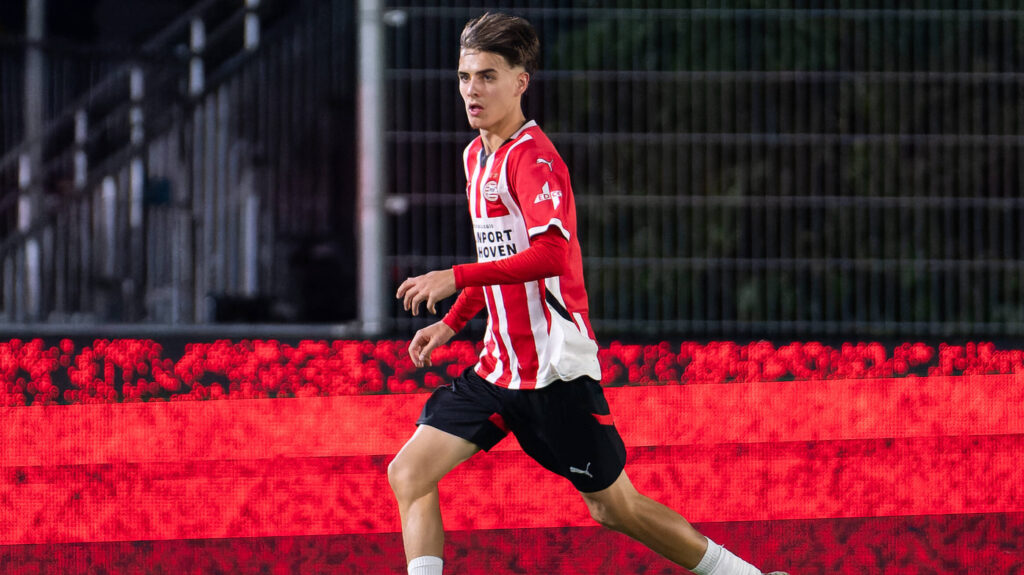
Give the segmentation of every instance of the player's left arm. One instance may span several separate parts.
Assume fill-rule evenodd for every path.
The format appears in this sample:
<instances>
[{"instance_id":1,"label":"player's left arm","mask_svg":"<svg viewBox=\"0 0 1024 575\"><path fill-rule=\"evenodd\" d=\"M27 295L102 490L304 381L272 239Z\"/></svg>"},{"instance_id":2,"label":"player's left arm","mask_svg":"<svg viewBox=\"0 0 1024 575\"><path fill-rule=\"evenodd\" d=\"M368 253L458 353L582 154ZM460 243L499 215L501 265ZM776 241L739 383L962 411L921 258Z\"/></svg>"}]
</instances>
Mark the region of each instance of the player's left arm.
<instances>
[{"instance_id":1,"label":"player's left arm","mask_svg":"<svg viewBox=\"0 0 1024 575\"><path fill-rule=\"evenodd\" d=\"M498 260L457 265L453 269L456 285L459 289L468 287L524 283L562 275L568 271L568 262L569 244L559 230L551 228L532 238L530 247L514 255Z\"/></svg>"},{"instance_id":2,"label":"player's left arm","mask_svg":"<svg viewBox=\"0 0 1024 575\"><path fill-rule=\"evenodd\" d=\"M435 270L419 276L408 278L400 285L396 293L396 299L402 299L405 311L411 311L414 316L418 315L420 305L426 302L426 309L432 313L436 314L436 304L441 301L455 294L457 289L453 270L449 268L444 270Z\"/></svg>"},{"instance_id":3,"label":"player's left arm","mask_svg":"<svg viewBox=\"0 0 1024 575\"><path fill-rule=\"evenodd\" d=\"M425 302L427 311L436 314L436 303L452 295L460 289L493 285L504 285L529 282L562 275L568 271L568 242L558 229L551 228L532 238L530 247L515 255L499 260L457 265L450 269L433 271L423 275L407 279L399 286L396 297L403 300L404 309L418 316L419 306Z\"/></svg>"}]
</instances>

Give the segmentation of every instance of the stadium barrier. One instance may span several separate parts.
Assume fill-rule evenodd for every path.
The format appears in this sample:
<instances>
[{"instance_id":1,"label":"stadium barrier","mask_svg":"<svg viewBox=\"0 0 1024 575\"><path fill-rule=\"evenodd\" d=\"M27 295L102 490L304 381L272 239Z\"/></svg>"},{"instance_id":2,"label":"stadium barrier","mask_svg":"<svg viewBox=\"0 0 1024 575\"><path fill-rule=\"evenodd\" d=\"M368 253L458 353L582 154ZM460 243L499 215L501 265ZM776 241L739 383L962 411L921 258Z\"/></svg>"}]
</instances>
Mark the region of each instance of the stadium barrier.
<instances>
[{"instance_id":1,"label":"stadium barrier","mask_svg":"<svg viewBox=\"0 0 1024 575\"><path fill-rule=\"evenodd\" d=\"M224 340L165 347L155 340L73 340L0 342L0 382L4 395L0 433L0 571L49 573L140 570L144 572L270 572L398 573L404 564L397 512L386 480L386 465L408 437L429 390L474 361L478 346L461 340L436 350L432 369L414 372L404 354L407 342ZM761 342L611 343L600 351L609 403L629 453L628 473L641 491L679 510L708 535L761 565L804 573L1011 572L1024 558L1016 543L1024 531L1024 476L1017 459L1024 446L1023 351L978 342L959 345L794 342L783 345ZM511 438L466 462L441 483L450 568L463 573L668 573L670 564L624 537L595 527L571 485L529 461Z\"/></svg>"}]
</instances>

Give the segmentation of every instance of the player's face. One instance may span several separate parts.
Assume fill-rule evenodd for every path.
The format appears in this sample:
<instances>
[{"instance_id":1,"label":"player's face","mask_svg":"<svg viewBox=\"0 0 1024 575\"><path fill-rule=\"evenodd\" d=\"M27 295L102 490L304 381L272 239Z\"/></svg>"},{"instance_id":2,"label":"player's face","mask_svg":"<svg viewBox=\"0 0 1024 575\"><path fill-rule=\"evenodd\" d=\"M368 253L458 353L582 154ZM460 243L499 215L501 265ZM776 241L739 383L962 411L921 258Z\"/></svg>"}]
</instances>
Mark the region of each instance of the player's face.
<instances>
[{"instance_id":1,"label":"player's face","mask_svg":"<svg viewBox=\"0 0 1024 575\"><path fill-rule=\"evenodd\" d=\"M513 131L519 127L523 117L520 100L529 82L529 76L521 66L511 67L503 56L490 52L463 50L460 55L458 73L460 88L470 126L474 129L492 132L499 132L511 125Z\"/></svg>"}]
</instances>

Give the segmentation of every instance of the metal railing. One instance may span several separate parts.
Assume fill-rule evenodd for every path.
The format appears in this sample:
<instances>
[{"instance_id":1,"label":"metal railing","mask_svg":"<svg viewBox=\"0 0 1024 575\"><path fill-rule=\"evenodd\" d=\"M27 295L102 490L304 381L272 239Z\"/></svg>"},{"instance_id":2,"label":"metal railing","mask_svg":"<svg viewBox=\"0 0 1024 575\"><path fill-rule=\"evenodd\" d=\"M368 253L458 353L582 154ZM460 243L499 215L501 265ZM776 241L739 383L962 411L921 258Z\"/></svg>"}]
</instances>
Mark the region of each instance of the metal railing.
<instances>
[{"instance_id":1,"label":"metal railing","mask_svg":"<svg viewBox=\"0 0 1024 575\"><path fill-rule=\"evenodd\" d=\"M272 0L206 0L145 43L138 59L125 62L50 122L37 140L22 142L0 160L0 322L200 324L219 321L338 321L354 317L349 298L303 297L311 285L345 281L352 274L353 226L337 225L350 216L355 184L345 181L353 167L350 139L354 93L352 7L342 0L311 0L295 3Z\"/></svg>"},{"instance_id":2,"label":"metal railing","mask_svg":"<svg viewBox=\"0 0 1024 575\"><path fill-rule=\"evenodd\" d=\"M541 35L543 62L528 91L525 107L558 146L572 173L592 316L599 332L737 336L824 335L862 336L1024 335L1024 206L1020 162L1024 148L1024 124L1021 115L1024 10L1011 2L988 9L757 9L731 1L713 9L681 1L663 9L578 7L552 2L489 2L487 9L501 9L530 18ZM486 9L471 2L458 8L426 4L394 5L388 46L391 107L388 141L394 176L391 186L392 265L397 278L473 259L460 162L462 148L474 136L467 129L454 77L461 25ZM393 316L403 331L420 324L395 306Z\"/></svg>"}]
</instances>

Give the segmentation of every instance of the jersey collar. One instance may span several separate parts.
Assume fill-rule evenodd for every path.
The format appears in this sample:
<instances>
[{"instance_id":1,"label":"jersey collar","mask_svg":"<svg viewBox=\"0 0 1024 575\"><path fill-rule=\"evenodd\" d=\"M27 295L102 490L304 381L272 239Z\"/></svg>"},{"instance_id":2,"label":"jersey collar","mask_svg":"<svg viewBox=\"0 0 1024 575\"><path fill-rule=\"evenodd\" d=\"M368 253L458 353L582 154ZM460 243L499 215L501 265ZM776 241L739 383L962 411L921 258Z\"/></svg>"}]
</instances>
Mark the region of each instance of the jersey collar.
<instances>
[{"instance_id":1,"label":"jersey collar","mask_svg":"<svg viewBox=\"0 0 1024 575\"><path fill-rule=\"evenodd\" d=\"M508 144L516 140L523 132L532 127L538 126L535 120L528 120L514 133L499 146L500 147L494 151L496 152ZM486 148L483 144L482 137L478 136L481 140L481 146L479 154L479 162L481 165L485 164L489 156L486 152Z\"/></svg>"}]
</instances>

